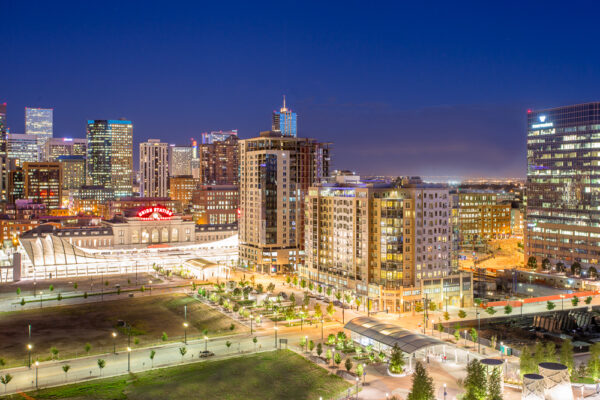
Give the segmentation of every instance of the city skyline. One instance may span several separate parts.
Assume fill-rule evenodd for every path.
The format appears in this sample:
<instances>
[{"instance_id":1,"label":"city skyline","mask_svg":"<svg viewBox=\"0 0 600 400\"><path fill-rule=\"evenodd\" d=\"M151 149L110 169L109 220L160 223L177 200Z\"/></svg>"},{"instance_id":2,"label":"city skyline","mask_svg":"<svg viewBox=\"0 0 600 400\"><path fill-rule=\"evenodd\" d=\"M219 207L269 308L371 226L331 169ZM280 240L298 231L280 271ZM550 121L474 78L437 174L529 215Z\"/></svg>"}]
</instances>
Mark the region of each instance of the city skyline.
<instances>
[{"instance_id":1,"label":"city skyline","mask_svg":"<svg viewBox=\"0 0 600 400\"><path fill-rule=\"evenodd\" d=\"M584 38L593 36L591 13L587 8L565 10L514 3L497 10L492 5L462 6L438 5L433 11L418 5L382 5L366 8L351 3L339 8L331 5L295 7L285 4L280 12L259 6L249 9L242 5L225 9L213 3L200 11L194 6L170 10L164 16L153 4L143 9L128 5L98 7L91 4L26 7L17 3L8 3L5 16L15 22L13 30L5 32L10 61L0 102L8 102L8 120L13 132L21 133L24 106L55 108L55 136L84 137L86 119L128 118L136 124L135 145L151 137L183 145L204 131L238 129L241 138L249 138L270 127L270 114L281 107L282 94L298 116L298 135L335 143L335 169L354 169L362 175L439 175L468 176L476 175L525 177L525 111L595 101L600 85L593 72L598 57ZM560 23L565 29L530 31L528 14L552 24ZM118 68L110 61L92 57L94 49L111 49L113 59L120 59ZM33 39L41 34L53 37L52 51ZM36 51L50 61L43 67L30 61ZM129 14L127 27L116 15ZM164 54L158 61L147 58L154 53ZM96 32L88 27L98 24L104 27ZM65 22L69 35L59 28ZM44 72L56 76L46 81ZM190 15L203 15L200 19L190 19ZM428 19L413 18L427 13ZM402 141L391 147L389 141ZM550 57L561 52L565 57Z\"/></svg>"}]
</instances>

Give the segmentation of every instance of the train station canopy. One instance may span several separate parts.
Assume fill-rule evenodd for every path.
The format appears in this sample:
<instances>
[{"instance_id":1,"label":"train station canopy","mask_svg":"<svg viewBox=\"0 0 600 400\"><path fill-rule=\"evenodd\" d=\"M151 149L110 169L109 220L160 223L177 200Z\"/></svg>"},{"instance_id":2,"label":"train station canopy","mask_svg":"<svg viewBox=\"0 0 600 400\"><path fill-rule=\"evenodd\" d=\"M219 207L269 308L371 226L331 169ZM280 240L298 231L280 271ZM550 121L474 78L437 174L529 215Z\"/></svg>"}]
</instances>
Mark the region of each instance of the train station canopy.
<instances>
[{"instance_id":1,"label":"train station canopy","mask_svg":"<svg viewBox=\"0 0 600 400\"><path fill-rule=\"evenodd\" d=\"M402 328L396 325L387 324L374 318L364 317L358 317L349 321L344 328L354 333L358 334L393 348L396 343L403 352L410 354L427 347L446 344L445 342L432 337L416 333Z\"/></svg>"}]
</instances>

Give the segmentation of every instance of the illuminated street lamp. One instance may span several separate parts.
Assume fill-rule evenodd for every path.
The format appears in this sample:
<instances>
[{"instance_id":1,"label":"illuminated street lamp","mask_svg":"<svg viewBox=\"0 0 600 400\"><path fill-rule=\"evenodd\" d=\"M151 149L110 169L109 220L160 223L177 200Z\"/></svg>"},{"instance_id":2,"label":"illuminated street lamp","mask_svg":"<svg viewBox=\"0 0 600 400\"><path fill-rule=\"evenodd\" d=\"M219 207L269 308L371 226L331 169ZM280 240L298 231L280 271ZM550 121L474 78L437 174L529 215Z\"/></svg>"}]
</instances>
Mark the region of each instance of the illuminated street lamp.
<instances>
[{"instance_id":1,"label":"illuminated street lamp","mask_svg":"<svg viewBox=\"0 0 600 400\"><path fill-rule=\"evenodd\" d=\"M31 344L27 344L28 356L28 368L31 368L31 351L33 347L33 345Z\"/></svg>"},{"instance_id":2,"label":"illuminated street lamp","mask_svg":"<svg viewBox=\"0 0 600 400\"><path fill-rule=\"evenodd\" d=\"M275 341L275 346L277 349L277 335L278 327L276 326L274 327Z\"/></svg>"},{"instance_id":3,"label":"illuminated street lamp","mask_svg":"<svg viewBox=\"0 0 600 400\"><path fill-rule=\"evenodd\" d=\"M40 296L40 308L44 307L43 306L43 291L41 291L39 292Z\"/></svg>"},{"instance_id":4,"label":"illuminated street lamp","mask_svg":"<svg viewBox=\"0 0 600 400\"><path fill-rule=\"evenodd\" d=\"M116 332L112 332L113 342L113 353L116 354L116 340L117 334Z\"/></svg>"},{"instance_id":5,"label":"illuminated street lamp","mask_svg":"<svg viewBox=\"0 0 600 400\"><path fill-rule=\"evenodd\" d=\"M128 357L128 372L130 372L130 361L131 349L132 351L131 347L127 347Z\"/></svg>"},{"instance_id":6,"label":"illuminated street lamp","mask_svg":"<svg viewBox=\"0 0 600 400\"><path fill-rule=\"evenodd\" d=\"M184 332L184 344L187 344L187 329L189 325L188 322L183 322Z\"/></svg>"},{"instance_id":7,"label":"illuminated street lamp","mask_svg":"<svg viewBox=\"0 0 600 400\"><path fill-rule=\"evenodd\" d=\"M561 301L561 311L564 311L564 298L565 298L564 294L562 294L560 295Z\"/></svg>"},{"instance_id":8,"label":"illuminated street lamp","mask_svg":"<svg viewBox=\"0 0 600 400\"><path fill-rule=\"evenodd\" d=\"M308 336L305 335L305 343L306 351L308 351Z\"/></svg>"},{"instance_id":9,"label":"illuminated street lamp","mask_svg":"<svg viewBox=\"0 0 600 400\"><path fill-rule=\"evenodd\" d=\"M152 293L152 280L149 280L149 284L150 296Z\"/></svg>"},{"instance_id":10,"label":"illuminated street lamp","mask_svg":"<svg viewBox=\"0 0 600 400\"><path fill-rule=\"evenodd\" d=\"M208 336L204 336L205 342L205 353L207 350Z\"/></svg>"},{"instance_id":11,"label":"illuminated street lamp","mask_svg":"<svg viewBox=\"0 0 600 400\"><path fill-rule=\"evenodd\" d=\"M446 388L447 386L445 382L443 385L444 391L443 396L444 394L444 400L446 400L447 390L446 392Z\"/></svg>"},{"instance_id":12,"label":"illuminated street lamp","mask_svg":"<svg viewBox=\"0 0 600 400\"><path fill-rule=\"evenodd\" d=\"M39 362L37 361L35 361L35 386L37 390L38 388L38 372Z\"/></svg>"},{"instance_id":13,"label":"illuminated street lamp","mask_svg":"<svg viewBox=\"0 0 600 400\"><path fill-rule=\"evenodd\" d=\"M321 338L322 342L324 340L323 327L324 323L324 319L322 317L321 319Z\"/></svg>"},{"instance_id":14,"label":"illuminated street lamp","mask_svg":"<svg viewBox=\"0 0 600 400\"><path fill-rule=\"evenodd\" d=\"M358 400L358 389L359 381L360 381L358 377L356 377L356 399Z\"/></svg>"}]
</instances>

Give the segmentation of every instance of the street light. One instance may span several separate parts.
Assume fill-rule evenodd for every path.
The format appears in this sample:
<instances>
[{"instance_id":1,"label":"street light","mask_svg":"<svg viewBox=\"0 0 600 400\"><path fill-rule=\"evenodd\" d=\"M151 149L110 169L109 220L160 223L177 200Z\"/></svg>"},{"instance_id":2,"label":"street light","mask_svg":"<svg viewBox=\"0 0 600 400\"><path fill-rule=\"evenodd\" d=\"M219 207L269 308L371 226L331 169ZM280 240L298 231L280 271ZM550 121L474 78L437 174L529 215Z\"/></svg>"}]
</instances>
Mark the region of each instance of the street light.
<instances>
[{"instance_id":1,"label":"street light","mask_svg":"<svg viewBox=\"0 0 600 400\"><path fill-rule=\"evenodd\" d=\"M324 319L322 317L321 319L321 338L322 342L324 340L323 327L324 323Z\"/></svg>"},{"instance_id":2,"label":"street light","mask_svg":"<svg viewBox=\"0 0 600 400\"><path fill-rule=\"evenodd\" d=\"M565 298L564 294L562 294L560 295L561 301L561 311L564 311L564 296Z\"/></svg>"},{"instance_id":3,"label":"street light","mask_svg":"<svg viewBox=\"0 0 600 400\"><path fill-rule=\"evenodd\" d=\"M152 292L152 280L149 280L149 284L150 296Z\"/></svg>"},{"instance_id":4,"label":"street light","mask_svg":"<svg viewBox=\"0 0 600 400\"><path fill-rule=\"evenodd\" d=\"M35 361L35 384L37 390L38 388L38 372L39 362L37 361Z\"/></svg>"},{"instance_id":5,"label":"street light","mask_svg":"<svg viewBox=\"0 0 600 400\"><path fill-rule=\"evenodd\" d=\"M40 296L40 308L44 307L43 306L43 291L41 291L39 292Z\"/></svg>"},{"instance_id":6,"label":"street light","mask_svg":"<svg viewBox=\"0 0 600 400\"><path fill-rule=\"evenodd\" d=\"M129 347L127 347L128 357L128 372L130 372L130 360L131 348Z\"/></svg>"},{"instance_id":7,"label":"street light","mask_svg":"<svg viewBox=\"0 0 600 400\"><path fill-rule=\"evenodd\" d=\"M366 381L366 364L362 364L363 370L363 385L365 385Z\"/></svg>"},{"instance_id":8,"label":"street light","mask_svg":"<svg viewBox=\"0 0 600 400\"><path fill-rule=\"evenodd\" d=\"M358 400L358 389L359 379L357 376L356 381L356 399Z\"/></svg>"},{"instance_id":9,"label":"street light","mask_svg":"<svg viewBox=\"0 0 600 400\"><path fill-rule=\"evenodd\" d=\"M28 354L28 368L31 368L31 351L33 347L32 344L27 344Z\"/></svg>"},{"instance_id":10,"label":"street light","mask_svg":"<svg viewBox=\"0 0 600 400\"><path fill-rule=\"evenodd\" d=\"M447 390L446 392L446 388L447 386L445 382L443 385L444 391L443 396L444 394L444 400L446 400Z\"/></svg>"},{"instance_id":11,"label":"street light","mask_svg":"<svg viewBox=\"0 0 600 400\"><path fill-rule=\"evenodd\" d=\"M306 334L305 336L305 343L306 351L308 351L308 338Z\"/></svg>"},{"instance_id":12,"label":"street light","mask_svg":"<svg viewBox=\"0 0 600 400\"><path fill-rule=\"evenodd\" d=\"M204 336L205 342L205 352L207 352L207 346L208 340L208 336Z\"/></svg>"},{"instance_id":13,"label":"street light","mask_svg":"<svg viewBox=\"0 0 600 400\"><path fill-rule=\"evenodd\" d=\"M480 319L480 312L478 308L476 311L476 314L478 322L478 332L477 339L478 349L478 353L481 353L480 344L480 337L479 333L481 332Z\"/></svg>"},{"instance_id":14,"label":"street light","mask_svg":"<svg viewBox=\"0 0 600 400\"><path fill-rule=\"evenodd\" d=\"M274 327L275 339L275 345L276 349L278 347L277 344L277 335L278 327L276 326Z\"/></svg>"},{"instance_id":15,"label":"street light","mask_svg":"<svg viewBox=\"0 0 600 400\"><path fill-rule=\"evenodd\" d=\"M112 332L113 342L113 353L116 354L116 340L117 334L116 332Z\"/></svg>"},{"instance_id":16,"label":"street light","mask_svg":"<svg viewBox=\"0 0 600 400\"><path fill-rule=\"evenodd\" d=\"M187 322L183 322L184 332L184 344L187 344L187 329L189 325Z\"/></svg>"},{"instance_id":17,"label":"street light","mask_svg":"<svg viewBox=\"0 0 600 400\"><path fill-rule=\"evenodd\" d=\"M464 330L465 348L466 346L467 348L467 330Z\"/></svg>"}]
</instances>

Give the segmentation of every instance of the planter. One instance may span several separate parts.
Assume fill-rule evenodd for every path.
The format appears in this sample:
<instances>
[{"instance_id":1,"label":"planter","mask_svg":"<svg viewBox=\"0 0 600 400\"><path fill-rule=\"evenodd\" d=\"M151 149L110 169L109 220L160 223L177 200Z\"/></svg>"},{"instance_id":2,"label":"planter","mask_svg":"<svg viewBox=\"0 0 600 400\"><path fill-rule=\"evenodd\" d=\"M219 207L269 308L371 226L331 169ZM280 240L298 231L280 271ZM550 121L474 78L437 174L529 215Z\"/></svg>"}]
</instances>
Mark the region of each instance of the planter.
<instances>
[{"instance_id":1,"label":"planter","mask_svg":"<svg viewBox=\"0 0 600 400\"><path fill-rule=\"evenodd\" d=\"M357 376L355 373L346 371L347 370L338 370L336 373L336 375L348 380L354 381L355 380Z\"/></svg>"},{"instance_id":2,"label":"planter","mask_svg":"<svg viewBox=\"0 0 600 400\"><path fill-rule=\"evenodd\" d=\"M387 368L387 374L390 376L398 378L404 377L410 375L410 373L409 373L405 370L401 373L400 374L391 372L389 368Z\"/></svg>"}]
</instances>

